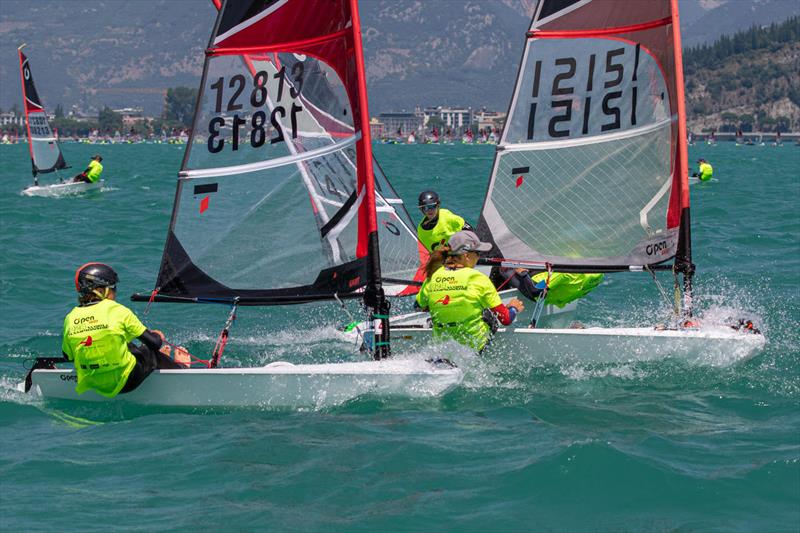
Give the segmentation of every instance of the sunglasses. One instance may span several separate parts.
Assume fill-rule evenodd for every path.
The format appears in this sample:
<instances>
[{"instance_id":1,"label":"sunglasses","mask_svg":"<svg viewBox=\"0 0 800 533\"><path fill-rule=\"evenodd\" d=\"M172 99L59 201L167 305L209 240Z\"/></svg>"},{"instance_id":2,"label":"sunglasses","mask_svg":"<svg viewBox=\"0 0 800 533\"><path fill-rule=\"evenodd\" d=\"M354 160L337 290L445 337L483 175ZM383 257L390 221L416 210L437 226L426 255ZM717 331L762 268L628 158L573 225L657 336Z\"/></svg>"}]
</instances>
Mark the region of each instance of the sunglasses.
<instances>
[{"instance_id":1,"label":"sunglasses","mask_svg":"<svg viewBox=\"0 0 800 533\"><path fill-rule=\"evenodd\" d=\"M419 205L420 210L424 212L437 210L436 209L438 208L438 204L435 203L431 204Z\"/></svg>"}]
</instances>

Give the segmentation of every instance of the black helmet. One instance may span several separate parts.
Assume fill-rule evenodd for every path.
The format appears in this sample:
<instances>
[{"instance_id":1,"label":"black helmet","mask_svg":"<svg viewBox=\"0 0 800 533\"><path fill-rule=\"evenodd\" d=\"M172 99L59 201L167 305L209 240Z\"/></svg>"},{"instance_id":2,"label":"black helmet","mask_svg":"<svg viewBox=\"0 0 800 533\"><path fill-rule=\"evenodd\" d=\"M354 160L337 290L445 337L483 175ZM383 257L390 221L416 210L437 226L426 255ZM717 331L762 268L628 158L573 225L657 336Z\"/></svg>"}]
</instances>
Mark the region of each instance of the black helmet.
<instances>
[{"instance_id":1,"label":"black helmet","mask_svg":"<svg viewBox=\"0 0 800 533\"><path fill-rule=\"evenodd\" d=\"M76 289L79 293L86 294L97 288L107 287L115 290L118 279L118 274L109 266L101 263L91 262L78 268L75 275L75 281Z\"/></svg>"},{"instance_id":2,"label":"black helmet","mask_svg":"<svg viewBox=\"0 0 800 533\"><path fill-rule=\"evenodd\" d=\"M426 205L435 204L439 205L440 201L439 196L436 192L431 190L421 192L418 199L418 206L422 206Z\"/></svg>"}]
</instances>

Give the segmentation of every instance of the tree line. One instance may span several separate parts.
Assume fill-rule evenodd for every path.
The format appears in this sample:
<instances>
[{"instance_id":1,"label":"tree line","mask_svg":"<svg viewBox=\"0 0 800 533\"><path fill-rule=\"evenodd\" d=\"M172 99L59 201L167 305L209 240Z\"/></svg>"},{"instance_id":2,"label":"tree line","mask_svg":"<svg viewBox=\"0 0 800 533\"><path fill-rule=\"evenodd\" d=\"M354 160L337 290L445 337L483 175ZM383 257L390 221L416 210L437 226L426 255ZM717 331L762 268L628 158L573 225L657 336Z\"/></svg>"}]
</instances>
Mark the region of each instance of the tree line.
<instances>
[{"instance_id":1,"label":"tree line","mask_svg":"<svg viewBox=\"0 0 800 533\"><path fill-rule=\"evenodd\" d=\"M86 136L97 130L100 134L112 135L118 132L125 134L131 133L144 135L153 134L159 134L163 131L169 132L191 127L198 90L186 87L176 87L167 89L163 111L161 116L140 121L128 127L124 125L122 115L105 106L100 110L96 119L88 120L80 120L65 114L63 106L59 103L54 110L54 117L49 124L63 136ZM16 115L20 115L19 107L15 103L11 109Z\"/></svg>"},{"instance_id":2,"label":"tree line","mask_svg":"<svg viewBox=\"0 0 800 533\"><path fill-rule=\"evenodd\" d=\"M785 43L800 42L800 16L794 16L780 23L774 23L764 28L754 25L747 30L737 32L733 36L723 35L711 45L703 44L683 50L684 70L689 76L699 69L708 68L714 68L731 56L744 53L749 51L770 48L776 49Z\"/></svg>"},{"instance_id":3,"label":"tree line","mask_svg":"<svg viewBox=\"0 0 800 533\"><path fill-rule=\"evenodd\" d=\"M684 50L684 67L687 83L687 101L688 109L692 115L703 116L723 111L720 117L724 121L718 131L786 131L799 127L788 117L768 115L768 106L787 97L794 105L800 107L800 76L797 58L786 60L786 53L797 54L790 48L800 41L800 16L794 16L781 23L774 23L765 27L754 26L731 36L722 36L712 44L701 45ZM737 114L726 110L745 107L746 112Z\"/></svg>"}]
</instances>

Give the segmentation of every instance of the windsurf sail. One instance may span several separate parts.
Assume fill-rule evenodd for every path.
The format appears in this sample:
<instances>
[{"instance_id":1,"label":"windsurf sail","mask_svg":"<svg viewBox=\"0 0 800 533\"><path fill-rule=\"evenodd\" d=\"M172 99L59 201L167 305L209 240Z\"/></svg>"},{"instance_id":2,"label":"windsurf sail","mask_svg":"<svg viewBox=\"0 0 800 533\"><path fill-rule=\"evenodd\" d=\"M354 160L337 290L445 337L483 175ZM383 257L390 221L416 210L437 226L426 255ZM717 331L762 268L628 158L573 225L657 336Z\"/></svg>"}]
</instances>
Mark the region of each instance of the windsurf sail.
<instances>
[{"instance_id":1,"label":"windsurf sail","mask_svg":"<svg viewBox=\"0 0 800 533\"><path fill-rule=\"evenodd\" d=\"M559 271L596 272L649 269L676 257L676 266L685 272L691 269L688 172L682 66L677 0L539 0L525 39L525 45L505 128L497 148L492 174L479 221L479 235L493 244L495 256L514 261L545 263Z\"/></svg>"},{"instance_id":2,"label":"windsurf sail","mask_svg":"<svg viewBox=\"0 0 800 533\"><path fill-rule=\"evenodd\" d=\"M421 256L409 215L372 157L363 60L356 0L341 0L317 3L300 0L248 0L222 3L208 47L191 134L180 171L170 227L153 295L133 295L138 300L201 302L235 302L239 305L272 305L361 296L380 318L385 315L384 295L415 292L414 279L421 277Z\"/></svg>"},{"instance_id":3,"label":"windsurf sail","mask_svg":"<svg viewBox=\"0 0 800 533\"><path fill-rule=\"evenodd\" d=\"M18 48L24 109L26 118L26 128L32 165L32 172L34 179L34 184L38 186L38 175L68 168L62 154L57 138L50 127L44 107L34 84L29 60L22 51L24 44Z\"/></svg>"}]
</instances>

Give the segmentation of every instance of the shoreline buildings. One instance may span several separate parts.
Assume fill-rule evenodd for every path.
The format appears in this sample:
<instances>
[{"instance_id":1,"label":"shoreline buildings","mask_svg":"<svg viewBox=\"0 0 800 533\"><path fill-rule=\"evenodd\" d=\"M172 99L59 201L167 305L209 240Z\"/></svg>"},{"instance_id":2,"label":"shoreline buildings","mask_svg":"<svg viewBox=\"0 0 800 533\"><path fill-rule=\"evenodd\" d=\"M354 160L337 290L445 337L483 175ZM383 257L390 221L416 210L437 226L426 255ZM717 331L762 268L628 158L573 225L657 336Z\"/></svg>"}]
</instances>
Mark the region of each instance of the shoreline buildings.
<instances>
[{"instance_id":1,"label":"shoreline buildings","mask_svg":"<svg viewBox=\"0 0 800 533\"><path fill-rule=\"evenodd\" d=\"M370 125L373 139L396 139L405 142L429 141L438 142L441 135L447 140L458 138L471 140L474 135L487 135L501 132L505 121L506 113L482 109L476 112L470 107L429 106L424 108L418 107L413 111L401 111L383 112L372 118Z\"/></svg>"}]
</instances>

